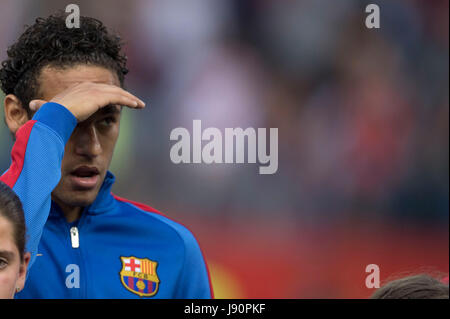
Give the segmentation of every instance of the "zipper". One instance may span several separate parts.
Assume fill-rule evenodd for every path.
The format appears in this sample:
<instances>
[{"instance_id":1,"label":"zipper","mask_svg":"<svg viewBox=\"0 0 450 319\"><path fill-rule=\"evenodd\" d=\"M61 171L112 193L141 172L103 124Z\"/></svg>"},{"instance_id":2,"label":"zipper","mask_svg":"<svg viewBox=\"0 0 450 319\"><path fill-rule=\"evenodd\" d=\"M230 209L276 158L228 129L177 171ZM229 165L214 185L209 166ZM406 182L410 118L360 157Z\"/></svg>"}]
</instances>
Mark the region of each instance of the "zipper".
<instances>
[{"instance_id":1,"label":"zipper","mask_svg":"<svg viewBox=\"0 0 450 319\"><path fill-rule=\"evenodd\" d=\"M73 250L76 264L80 270L80 288L77 288L78 292L77 293L79 299L85 299L87 294L87 290L86 283L87 285L86 274L86 264L81 252L80 241L80 234L82 226L84 222L87 217L87 210L88 209L84 208L79 220L71 225L71 224L67 222L61 211L61 220L64 227L69 234L69 243ZM67 238L65 241L67 242Z\"/></svg>"},{"instance_id":2,"label":"zipper","mask_svg":"<svg viewBox=\"0 0 450 319\"><path fill-rule=\"evenodd\" d=\"M79 248L79 235L78 228L75 226L74 226L70 228L70 236L71 240L72 248Z\"/></svg>"},{"instance_id":3,"label":"zipper","mask_svg":"<svg viewBox=\"0 0 450 319\"><path fill-rule=\"evenodd\" d=\"M79 261L78 265L80 268L80 298L83 299L87 298L87 281L88 283L87 274L88 270L87 269L86 261L82 254L82 249L80 246L80 234L83 226L87 218L87 207L85 207L82 212L80 217L78 221L75 225L71 227L70 231L71 235L71 241L72 247L76 252L78 256L78 261Z\"/></svg>"}]
</instances>

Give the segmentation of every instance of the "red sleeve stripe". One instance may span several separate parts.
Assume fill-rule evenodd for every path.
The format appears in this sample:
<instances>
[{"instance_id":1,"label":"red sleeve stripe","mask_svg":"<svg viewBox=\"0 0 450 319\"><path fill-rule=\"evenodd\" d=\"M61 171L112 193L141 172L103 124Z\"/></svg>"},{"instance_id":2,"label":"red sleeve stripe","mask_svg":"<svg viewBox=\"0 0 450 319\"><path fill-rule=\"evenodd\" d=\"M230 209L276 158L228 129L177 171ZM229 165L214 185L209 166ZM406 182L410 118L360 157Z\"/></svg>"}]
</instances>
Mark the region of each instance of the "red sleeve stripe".
<instances>
[{"instance_id":1,"label":"red sleeve stripe","mask_svg":"<svg viewBox=\"0 0 450 319\"><path fill-rule=\"evenodd\" d=\"M0 177L0 180L6 184L11 188L13 188L17 181L22 171L24 165L25 157L27 146L31 132L33 127L36 122L35 120L30 120L21 127L16 133L16 140L12 149L11 153L12 163L10 167L5 174Z\"/></svg>"},{"instance_id":2,"label":"red sleeve stripe","mask_svg":"<svg viewBox=\"0 0 450 319\"><path fill-rule=\"evenodd\" d=\"M129 203L143 210L148 212L152 212L160 215L176 223L180 224L186 228L186 229L190 229L183 224L168 217L162 213L155 209L149 206L123 198L120 197L114 194L111 195L117 200L123 202ZM208 276L209 286L210 286L211 298L214 299L214 295L210 273L208 265L205 260L205 263ZM199 245L202 255L205 256L200 246L201 245Z\"/></svg>"}]
</instances>

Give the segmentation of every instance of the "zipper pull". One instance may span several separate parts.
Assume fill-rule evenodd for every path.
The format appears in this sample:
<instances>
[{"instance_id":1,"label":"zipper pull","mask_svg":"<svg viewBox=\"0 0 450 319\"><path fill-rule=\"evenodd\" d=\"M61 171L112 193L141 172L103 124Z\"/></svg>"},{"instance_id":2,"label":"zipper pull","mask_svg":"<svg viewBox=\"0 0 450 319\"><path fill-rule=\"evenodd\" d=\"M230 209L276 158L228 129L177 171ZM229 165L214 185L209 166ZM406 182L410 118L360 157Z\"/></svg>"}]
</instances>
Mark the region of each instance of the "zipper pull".
<instances>
[{"instance_id":1,"label":"zipper pull","mask_svg":"<svg viewBox=\"0 0 450 319\"><path fill-rule=\"evenodd\" d=\"M79 237L78 228L76 227L72 227L70 230L70 232L72 248L79 248Z\"/></svg>"}]
</instances>

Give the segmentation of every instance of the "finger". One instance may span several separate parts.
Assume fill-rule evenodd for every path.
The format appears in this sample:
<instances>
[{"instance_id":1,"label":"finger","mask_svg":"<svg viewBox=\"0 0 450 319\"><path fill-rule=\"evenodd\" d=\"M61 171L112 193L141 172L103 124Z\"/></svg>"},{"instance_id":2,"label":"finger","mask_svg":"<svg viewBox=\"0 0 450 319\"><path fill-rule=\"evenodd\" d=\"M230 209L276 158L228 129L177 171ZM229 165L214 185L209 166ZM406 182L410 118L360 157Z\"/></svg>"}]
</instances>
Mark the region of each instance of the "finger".
<instances>
[{"instance_id":1,"label":"finger","mask_svg":"<svg viewBox=\"0 0 450 319\"><path fill-rule=\"evenodd\" d=\"M140 99L134 95L127 91L119 87L111 85L106 85L102 87L105 89L105 90L114 94L119 94L123 95L128 98L135 100L138 102L138 107L141 108L145 107L145 102Z\"/></svg>"},{"instance_id":2,"label":"finger","mask_svg":"<svg viewBox=\"0 0 450 319\"><path fill-rule=\"evenodd\" d=\"M115 90L111 93L122 95L124 98L132 100L137 102L137 105L134 107L137 108L144 108L145 106L145 102L138 98L132 94L124 90L119 88L118 90Z\"/></svg>"},{"instance_id":3,"label":"finger","mask_svg":"<svg viewBox=\"0 0 450 319\"><path fill-rule=\"evenodd\" d=\"M116 93L110 93L103 95L106 99L102 105L101 107L112 104L116 104L131 108L141 108L145 107L143 106L135 99L129 97L125 95Z\"/></svg>"},{"instance_id":4,"label":"finger","mask_svg":"<svg viewBox=\"0 0 450 319\"><path fill-rule=\"evenodd\" d=\"M31 101L30 100L29 106L31 111L36 111L44 104L48 102L44 100L42 100L36 99Z\"/></svg>"},{"instance_id":5,"label":"finger","mask_svg":"<svg viewBox=\"0 0 450 319\"><path fill-rule=\"evenodd\" d=\"M97 83L85 82L79 85L80 86L84 86L88 88L94 88L96 89L98 94L101 95L108 93L115 94L120 94L130 99L136 100L138 104L136 108L141 108L145 107L145 102L141 100L137 97L120 87L115 85L108 84L102 83ZM128 104L125 106L133 107L135 106L129 105Z\"/></svg>"},{"instance_id":6,"label":"finger","mask_svg":"<svg viewBox=\"0 0 450 319\"><path fill-rule=\"evenodd\" d=\"M112 91L105 95L108 101L103 105L112 104L120 104L120 105L132 108L136 108L140 109L145 107L145 103L144 102L129 94L124 94L123 92L119 91Z\"/></svg>"}]
</instances>

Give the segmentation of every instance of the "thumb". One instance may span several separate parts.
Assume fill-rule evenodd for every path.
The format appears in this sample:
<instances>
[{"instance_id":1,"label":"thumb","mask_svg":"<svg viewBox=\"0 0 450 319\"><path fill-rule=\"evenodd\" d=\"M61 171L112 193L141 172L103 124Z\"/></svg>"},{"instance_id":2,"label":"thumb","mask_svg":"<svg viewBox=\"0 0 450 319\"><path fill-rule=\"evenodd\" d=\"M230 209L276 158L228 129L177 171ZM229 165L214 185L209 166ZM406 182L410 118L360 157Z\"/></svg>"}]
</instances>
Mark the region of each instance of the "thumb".
<instances>
[{"instance_id":1,"label":"thumb","mask_svg":"<svg viewBox=\"0 0 450 319\"><path fill-rule=\"evenodd\" d=\"M44 100L42 100L36 99L31 101L30 100L29 106L31 111L36 111L44 104L48 102Z\"/></svg>"}]
</instances>

